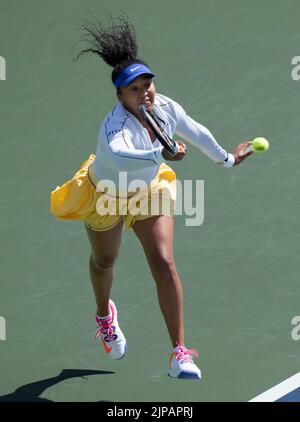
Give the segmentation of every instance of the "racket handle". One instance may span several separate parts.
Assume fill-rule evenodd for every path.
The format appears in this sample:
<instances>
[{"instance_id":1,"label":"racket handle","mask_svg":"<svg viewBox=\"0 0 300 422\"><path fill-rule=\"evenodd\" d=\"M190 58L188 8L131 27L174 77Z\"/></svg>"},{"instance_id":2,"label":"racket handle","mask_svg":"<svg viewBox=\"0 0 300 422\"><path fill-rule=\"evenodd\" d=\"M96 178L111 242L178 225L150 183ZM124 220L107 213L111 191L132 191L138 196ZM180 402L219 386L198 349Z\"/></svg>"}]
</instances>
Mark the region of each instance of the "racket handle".
<instances>
[{"instance_id":1,"label":"racket handle","mask_svg":"<svg viewBox=\"0 0 300 422\"><path fill-rule=\"evenodd\" d=\"M169 155L173 157L176 156L179 150L179 147L176 141L172 141L172 145L171 143L164 145L164 149L166 150Z\"/></svg>"},{"instance_id":2,"label":"racket handle","mask_svg":"<svg viewBox=\"0 0 300 422\"><path fill-rule=\"evenodd\" d=\"M171 154L172 156L176 156L179 150L179 146L176 141L175 141L172 153Z\"/></svg>"}]
</instances>

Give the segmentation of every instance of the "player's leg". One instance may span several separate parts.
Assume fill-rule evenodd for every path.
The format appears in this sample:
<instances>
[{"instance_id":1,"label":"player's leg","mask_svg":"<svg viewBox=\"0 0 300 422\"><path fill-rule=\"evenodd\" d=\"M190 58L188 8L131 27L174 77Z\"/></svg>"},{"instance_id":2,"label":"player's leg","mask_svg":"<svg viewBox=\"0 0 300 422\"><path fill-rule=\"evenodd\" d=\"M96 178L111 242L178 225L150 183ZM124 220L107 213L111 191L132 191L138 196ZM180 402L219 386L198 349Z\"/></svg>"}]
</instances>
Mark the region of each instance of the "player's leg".
<instances>
[{"instance_id":1,"label":"player's leg","mask_svg":"<svg viewBox=\"0 0 300 422\"><path fill-rule=\"evenodd\" d=\"M176 267L173 254L173 230L174 232L173 219L171 216L153 216L144 220L136 221L133 228L142 245L152 273L156 283L157 291L159 302L168 330L173 346L173 350L169 362L169 376L176 378L180 378L201 379L201 371L193 361L193 356L198 356L198 352L187 349L184 345L183 301L181 282Z\"/></svg>"},{"instance_id":2,"label":"player's leg","mask_svg":"<svg viewBox=\"0 0 300 422\"><path fill-rule=\"evenodd\" d=\"M109 314L109 300L114 274L114 265L118 256L121 243L123 220L112 229L105 231L94 231L87 227L86 228L91 247L91 253L89 265L91 279L95 295L97 307L97 314L100 316L105 316Z\"/></svg>"},{"instance_id":3,"label":"player's leg","mask_svg":"<svg viewBox=\"0 0 300 422\"><path fill-rule=\"evenodd\" d=\"M96 321L98 325L98 330L96 334L96 338L100 338L104 347L106 352L114 359L120 359L124 357L126 352L126 340L119 326L117 315L117 309L114 303L110 298L111 289L114 275L114 264L118 256L121 243L123 220L117 224L118 225L107 231L94 231L86 227L91 246L90 269L90 274L97 305Z\"/></svg>"},{"instance_id":4,"label":"player's leg","mask_svg":"<svg viewBox=\"0 0 300 422\"><path fill-rule=\"evenodd\" d=\"M173 254L173 218L169 216L154 216L147 219L135 222L133 229L142 244L148 263L156 284L159 303L166 323L173 347L175 347L177 342L184 345L183 307L182 287L179 276L177 272Z\"/></svg>"}]
</instances>

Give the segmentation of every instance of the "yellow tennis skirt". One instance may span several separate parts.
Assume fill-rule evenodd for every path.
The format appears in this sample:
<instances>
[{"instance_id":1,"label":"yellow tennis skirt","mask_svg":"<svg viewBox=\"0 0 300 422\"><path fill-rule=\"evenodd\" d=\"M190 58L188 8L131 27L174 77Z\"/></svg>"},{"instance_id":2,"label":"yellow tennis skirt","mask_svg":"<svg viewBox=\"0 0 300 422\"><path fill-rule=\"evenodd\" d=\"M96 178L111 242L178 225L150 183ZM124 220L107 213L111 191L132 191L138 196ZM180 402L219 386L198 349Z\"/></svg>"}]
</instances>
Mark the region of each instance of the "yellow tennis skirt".
<instances>
[{"instance_id":1,"label":"yellow tennis skirt","mask_svg":"<svg viewBox=\"0 0 300 422\"><path fill-rule=\"evenodd\" d=\"M50 201L50 211L58 220L77 221L83 221L88 228L97 231L106 231L111 229L117 225L123 218L124 222L124 227L126 231L132 227L136 221L147 219L155 215L173 215L174 211L176 196L176 173L164 163L160 165L159 169L155 178L147 188L131 195L126 199L108 195L104 192L100 192L96 190L97 181L90 165L95 160L95 155L91 154L81 167L71 179L51 192Z\"/></svg>"}]
</instances>

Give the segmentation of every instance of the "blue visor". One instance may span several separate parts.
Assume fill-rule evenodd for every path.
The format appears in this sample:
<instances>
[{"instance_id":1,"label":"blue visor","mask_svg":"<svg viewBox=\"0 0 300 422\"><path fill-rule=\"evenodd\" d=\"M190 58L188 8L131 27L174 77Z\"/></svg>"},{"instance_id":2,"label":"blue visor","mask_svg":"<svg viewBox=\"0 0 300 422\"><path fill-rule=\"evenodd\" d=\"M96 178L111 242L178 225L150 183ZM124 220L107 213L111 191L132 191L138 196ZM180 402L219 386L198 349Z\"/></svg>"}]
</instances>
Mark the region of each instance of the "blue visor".
<instances>
[{"instance_id":1,"label":"blue visor","mask_svg":"<svg viewBox=\"0 0 300 422\"><path fill-rule=\"evenodd\" d=\"M143 74L150 75L148 76L155 77L155 74L152 73L148 67L142 64L140 64L136 63L131 65L123 70L122 72L115 81L114 84L116 88L119 88L123 86L128 86L134 79Z\"/></svg>"}]
</instances>

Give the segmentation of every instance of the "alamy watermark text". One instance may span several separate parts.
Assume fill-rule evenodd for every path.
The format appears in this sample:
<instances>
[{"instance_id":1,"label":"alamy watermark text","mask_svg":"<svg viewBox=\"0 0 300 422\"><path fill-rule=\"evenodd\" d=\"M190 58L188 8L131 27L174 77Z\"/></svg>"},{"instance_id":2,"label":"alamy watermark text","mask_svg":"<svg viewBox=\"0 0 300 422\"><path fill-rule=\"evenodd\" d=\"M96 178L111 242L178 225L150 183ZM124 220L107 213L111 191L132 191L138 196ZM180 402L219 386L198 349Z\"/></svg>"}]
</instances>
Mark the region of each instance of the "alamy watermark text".
<instances>
[{"instance_id":1,"label":"alamy watermark text","mask_svg":"<svg viewBox=\"0 0 300 422\"><path fill-rule=\"evenodd\" d=\"M292 79L296 81L300 80L300 56L295 56L294 58L293 56L291 63L294 67L292 68L291 75Z\"/></svg>"},{"instance_id":2,"label":"alamy watermark text","mask_svg":"<svg viewBox=\"0 0 300 422\"><path fill-rule=\"evenodd\" d=\"M183 182L177 179L170 182L163 181L161 184L155 184L148 186L145 181L137 179L132 180L128 183L127 176L127 172L119 172L118 190L113 181L108 179L102 180L97 184L97 192L101 192L102 194L97 201L96 210L99 215L133 215L184 215L190 217L185 219L185 226L199 226L203 224L204 220L204 180L184 180Z\"/></svg>"},{"instance_id":3,"label":"alamy watermark text","mask_svg":"<svg viewBox=\"0 0 300 422\"><path fill-rule=\"evenodd\" d=\"M0 316L0 341L6 340L6 321L4 317L2 316Z\"/></svg>"},{"instance_id":4,"label":"alamy watermark text","mask_svg":"<svg viewBox=\"0 0 300 422\"><path fill-rule=\"evenodd\" d=\"M0 56L0 80L6 80L6 61L4 57Z\"/></svg>"},{"instance_id":5,"label":"alamy watermark text","mask_svg":"<svg viewBox=\"0 0 300 422\"><path fill-rule=\"evenodd\" d=\"M291 332L291 336L293 340L298 341L296 340L300 340L300 316L294 316L291 321L292 326L294 326L294 327Z\"/></svg>"}]
</instances>

